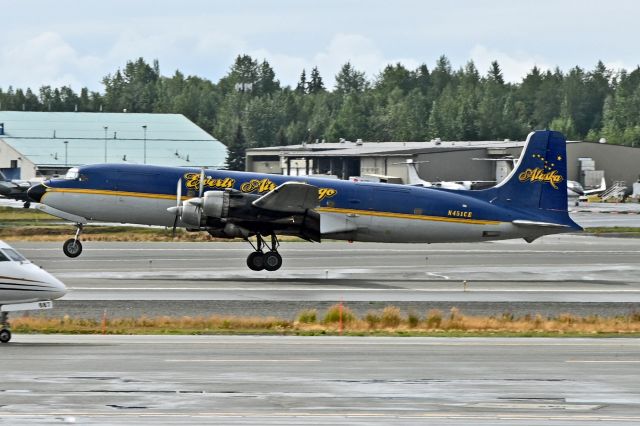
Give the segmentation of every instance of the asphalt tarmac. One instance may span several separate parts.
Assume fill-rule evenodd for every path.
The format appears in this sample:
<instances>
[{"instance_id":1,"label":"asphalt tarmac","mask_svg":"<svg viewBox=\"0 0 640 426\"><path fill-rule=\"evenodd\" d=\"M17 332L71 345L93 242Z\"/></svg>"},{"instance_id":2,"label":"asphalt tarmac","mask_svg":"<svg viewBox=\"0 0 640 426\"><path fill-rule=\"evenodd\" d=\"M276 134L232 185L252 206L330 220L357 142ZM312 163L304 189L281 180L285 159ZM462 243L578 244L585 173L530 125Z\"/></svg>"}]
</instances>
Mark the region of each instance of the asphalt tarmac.
<instances>
[{"instance_id":1,"label":"asphalt tarmac","mask_svg":"<svg viewBox=\"0 0 640 426\"><path fill-rule=\"evenodd\" d=\"M568 312L580 315L621 315L640 310L640 238L605 238L582 235L544 236L531 244L520 241L462 244L386 244L331 242L319 244L297 242L283 243L281 250L284 260L284 268L275 272L253 272L246 267L245 259L251 249L243 242L189 243L112 243L86 242L83 254L78 259L68 259L63 254L59 243L14 243L26 256L64 281L71 291L47 314L99 317L107 310L109 316L234 314L239 315L275 315L292 319L300 310L313 307L322 309L342 300L359 313L390 304L420 312L433 308L447 310L454 306L469 314L493 315L502 313L551 315Z\"/></svg>"},{"instance_id":2,"label":"asphalt tarmac","mask_svg":"<svg viewBox=\"0 0 640 426\"><path fill-rule=\"evenodd\" d=\"M1 345L3 377L0 387L0 423L17 424L329 424L563 425L640 423L640 339L564 339L295 337L273 336L80 336L15 334L11 344ZM244 262L249 250L244 243L85 243L85 252L78 260L64 257L59 243L11 243L20 251L67 283L72 291L47 314L95 317L107 310L110 316L231 314L292 316L304 307L324 307L341 300L359 312L392 304L422 312L430 308L460 307L464 313L539 313L618 314L640 310L640 240L568 235L544 237L530 245L520 241L467 244L422 245L349 244L344 242L283 243L284 267L275 273L248 271ZM627 214L630 227L640 216ZM582 213L595 223L592 213Z\"/></svg>"},{"instance_id":3,"label":"asphalt tarmac","mask_svg":"<svg viewBox=\"0 0 640 426\"><path fill-rule=\"evenodd\" d=\"M437 338L287 337L217 336L106 336L18 335L11 344L2 346L3 378L0 388L0 421L13 425L26 423L131 424L414 424L487 425L491 424L544 425L640 423L639 339Z\"/></svg>"}]
</instances>

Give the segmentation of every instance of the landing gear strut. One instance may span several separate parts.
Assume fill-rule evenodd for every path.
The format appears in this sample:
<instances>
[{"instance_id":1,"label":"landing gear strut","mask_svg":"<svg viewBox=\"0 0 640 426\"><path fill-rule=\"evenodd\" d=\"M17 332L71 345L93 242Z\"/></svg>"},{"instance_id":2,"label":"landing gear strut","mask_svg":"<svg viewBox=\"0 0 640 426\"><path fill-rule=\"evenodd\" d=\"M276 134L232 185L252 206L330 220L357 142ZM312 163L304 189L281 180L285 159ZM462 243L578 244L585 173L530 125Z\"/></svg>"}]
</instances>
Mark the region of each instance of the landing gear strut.
<instances>
[{"instance_id":1,"label":"landing gear strut","mask_svg":"<svg viewBox=\"0 0 640 426\"><path fill-rule=\"evenodd\" d=\"M8 314L7 312L3 312L1 313L0 314L0 322L2 329L1 327L0 334L0 343L8 343L11 339L12 336L10 331L10 327L8 319Z\"/></svg>"},{"instance_id":2,"label":"landing gear strut","mask_svg":"<svg viewBox=\"0 0 640 426\"><path fill-rule=\"evenodd\" d=\"M63 251L65 255L71 258L77 257L81 254L82 250L82 245L79 239L81 233L83 229L83 225L80 223L78 223L76 233L74 238L69 239L64 242L63 247Z\"/></svg>"},{"instance_id":3,"label":"landing gear strut","mask_svg":"<svg viewBox=\"0 0 640 426\"><path fill-rule=\"evenodd\" d=\"M276 251L279 246L279 242L274 232L271 236L271 245L267 244L266 242L260 234L256 234L257 242L255 247L251 241L247 240L251 244L255 251L248 256L247 260L247 264L250 269L256 271L264 270L271 271L278 270L282 265L282 256ZM268 250L266 253L262 251L265 246Z\"/></svg>"}]
</instances>

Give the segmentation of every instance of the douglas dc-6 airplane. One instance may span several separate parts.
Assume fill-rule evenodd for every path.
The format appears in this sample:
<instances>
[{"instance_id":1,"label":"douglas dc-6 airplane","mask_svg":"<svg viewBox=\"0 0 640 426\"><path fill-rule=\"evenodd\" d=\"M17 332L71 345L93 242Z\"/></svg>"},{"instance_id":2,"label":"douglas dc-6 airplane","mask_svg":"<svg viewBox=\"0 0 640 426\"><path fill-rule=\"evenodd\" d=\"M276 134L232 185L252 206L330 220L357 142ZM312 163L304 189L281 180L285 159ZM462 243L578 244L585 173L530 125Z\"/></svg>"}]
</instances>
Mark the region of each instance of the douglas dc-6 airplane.
<instances>
[{"instance_id":1,"label":"douglas dc-6 airplane","mask_svg":"<svg viewBox=\"0 0 640 426\"><path fill-rule=\"evenodd\" d=\"M567 187L566 140L560 132L537 131L529 134L518 165L504 181L492 188L477 191L414 187L403 185L383 184L217 170L205 170L144 165L99 164L70 169L65 179L53 179L31 188L27 194L41 210L77 224L76 237L65 242L63 249L67 256L77 257L83 249L79 238L83 225L91 221L116 222L181 227L194 231L208 231L213 237L234 238L239 237L249 241L254 250L247 259L249 269L275 271L282 265L277 235L294 235L309 241L320 242L322 238L374 242L409 242L414 243L467 242L522 238L530 242L543 235L582 230L569 216L567 209ZM255 235L256 245L249 239Z\"/></svg>"},{"instance_id":2,"label":"douglas dc-6 airplane","mask_svg":"<svg viewBox=\"0 0 640 426\"><path fill-rule=\"evenodd\" d=\"M66 294L66 289L63 283L39 267L30 262L4 242L0 241L0 319L1 323L0 336L0 343L8 343L11 338L8 319L8 312L49 309L52 307L52 300L60 298Z\"/></svg>"}]
</instances>

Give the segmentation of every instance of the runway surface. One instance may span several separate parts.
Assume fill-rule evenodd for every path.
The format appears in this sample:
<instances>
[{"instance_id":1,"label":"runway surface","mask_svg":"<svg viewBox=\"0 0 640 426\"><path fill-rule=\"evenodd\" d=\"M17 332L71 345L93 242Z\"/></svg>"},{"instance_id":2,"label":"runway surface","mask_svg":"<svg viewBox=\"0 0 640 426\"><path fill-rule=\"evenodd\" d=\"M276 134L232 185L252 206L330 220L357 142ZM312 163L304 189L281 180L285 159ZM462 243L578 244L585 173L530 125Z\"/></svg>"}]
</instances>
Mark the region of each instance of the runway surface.
<instances>
[{"instance_id":1,"label":"runway surface","mask_svg":"<svg viewBox=\"0 0 640 426\"><path fill-rule=\"evenodd\" d=\"M285 264L278 272L252 272L246 267L245 259L250 250L246 242L192 243L111 243L87 242L81 258L69 259L62 254L59 243L14 243L28 257L63 280L71 290L50 314L100 316L106 308L112 316L229 314L294 316L301 309L311 307L323 308L342 300L360 313L389 304L422 312L433 307L447 309L454 305L471 314L498 314L503 312L557 314L563 312L615 315L638 311L640 301L640 239L624 238L603 238L583 235L546 236L530 244L521 241L463 244L384 244L333 242L318 244L295 242L282 244L281 250Z\"/></svg>"},{"instance_id":2,"label":"runway surface","mask_svg":"<svg viewBox=\"0 0 640 426\"><path fill-rule=\"evenodd\" d=\"M345 337L95 336L36 335L16 337L13 343L2 346L4 372L0 393L0 420L12 425L30 422L96 424L385 424L523 424L631 424L640 422L640 383L637 371L640 360L640 340L636 339L357 338Z\"/></svg>"}]
</instances>

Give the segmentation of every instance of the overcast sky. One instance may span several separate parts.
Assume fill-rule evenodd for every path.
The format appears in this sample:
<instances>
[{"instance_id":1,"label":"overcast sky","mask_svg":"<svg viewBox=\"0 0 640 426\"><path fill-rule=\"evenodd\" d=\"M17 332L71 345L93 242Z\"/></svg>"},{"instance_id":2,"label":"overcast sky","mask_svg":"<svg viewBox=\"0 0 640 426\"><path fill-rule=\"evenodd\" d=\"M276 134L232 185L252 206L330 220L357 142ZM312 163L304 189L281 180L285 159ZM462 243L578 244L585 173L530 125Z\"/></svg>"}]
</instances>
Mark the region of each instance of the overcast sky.
<instances>
[{"instance_id":1,"label":"overcast sky","mask_svg":"<svg viewBox=\"0 0 640 426\"><path fill-rule=\"evenodd\" d=\"M44 84L55 86L70 85L76 90L83 86L102 91L101 78L140 56L149 61L159 59L162 75L172 75L176 69L216 81L226 73L238 54L246 53L269 62L282 84L295 85L301 71L317 65L326 83L333 85L335 72L348 60L371 79L388 63L400 62L411 69L424 62L431 68L441 54L447 55L456 69L472 58L481 72L485 74L491 60L498 59L507 80L518 81L534 65L545 68L558 66L565 71L576 64L591 70L599 58L612 68L634 69L640 61L640 2L629 0L446 1L356 0L289 1L265 0L246 1L82 0L0 0L0 87L38 88Z\"/></svg>"}]
</instances>

